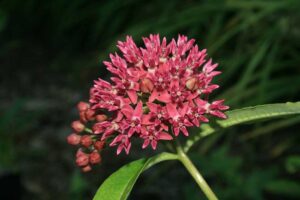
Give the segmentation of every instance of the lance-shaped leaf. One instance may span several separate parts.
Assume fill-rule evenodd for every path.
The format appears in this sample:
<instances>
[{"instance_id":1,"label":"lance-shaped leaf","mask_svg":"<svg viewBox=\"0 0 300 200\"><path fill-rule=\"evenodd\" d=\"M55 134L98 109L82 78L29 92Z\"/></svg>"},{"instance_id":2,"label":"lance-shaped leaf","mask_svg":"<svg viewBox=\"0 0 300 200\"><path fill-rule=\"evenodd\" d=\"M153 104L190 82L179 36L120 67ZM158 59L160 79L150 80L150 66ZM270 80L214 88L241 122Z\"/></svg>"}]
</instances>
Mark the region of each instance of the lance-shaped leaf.
<instances>
[{"instance_id":1,"label":"lance-shaped leaf","mask_svg":"<svg viewBox=\"0 0 300 200\"><path fill-rule=\"evenodd\" d=\"M93 199L94 200L126 200L129 195L136 181L141 173L155 164L165 160L173 160L177 159L177 155L169 153L162 153L147 159L143 158L132 162L124 166L107 178L100 187L97 192Z\"/></svg>"}]
</instances>

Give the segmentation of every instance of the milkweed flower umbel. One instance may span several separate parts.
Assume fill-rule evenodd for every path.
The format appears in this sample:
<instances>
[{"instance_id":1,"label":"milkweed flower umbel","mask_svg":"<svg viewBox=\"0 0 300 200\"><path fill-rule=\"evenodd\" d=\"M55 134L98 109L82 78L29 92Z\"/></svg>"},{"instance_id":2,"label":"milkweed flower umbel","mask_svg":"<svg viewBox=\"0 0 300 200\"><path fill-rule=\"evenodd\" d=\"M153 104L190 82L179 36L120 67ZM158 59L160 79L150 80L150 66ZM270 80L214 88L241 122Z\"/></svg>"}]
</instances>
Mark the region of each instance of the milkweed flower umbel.
<instances>
[{"instance_id":1,"label":"milkweed flower umbel","mask_svg":"<svg viewBox=\"0 0 300 200\"><path fill-rule=\"evenodd\" d=\"M154 150L160 140L171 140L181 134L188 136L188 127L197 126L209 121L208 116L215 116L221 118L226 118L224 113L229 107L223 104L224 100L217 100L212 102L208 101L208 95L220 86L212 83L213 78L222 72L215 70L217 65L207 58L206 50L200 50L193 39L188 40L187 36L179 35L177 41L173 39L168 43L165 37L161 40L158 34L143 38L144 47L138 47L129 35L124 42L119 41L117 45L123 56L116 53L110 55L110 61L103 62L106 67L112 74L109 82L99 78L94 82L94 86L90 90L90 96L89 103L79 102L78 107L80 120L72 122L72 127L74 131L68 138L69 143L73 145L81 145L77 154L77 164L82 167L84 171L89 171L92 165L100 162L100 154L105 145L110 147L117 146L117 155L124 151L129 154L131 146L132 138L139 138L143 140L142 149L151 146Z\"/></svg>"}]
</instances>

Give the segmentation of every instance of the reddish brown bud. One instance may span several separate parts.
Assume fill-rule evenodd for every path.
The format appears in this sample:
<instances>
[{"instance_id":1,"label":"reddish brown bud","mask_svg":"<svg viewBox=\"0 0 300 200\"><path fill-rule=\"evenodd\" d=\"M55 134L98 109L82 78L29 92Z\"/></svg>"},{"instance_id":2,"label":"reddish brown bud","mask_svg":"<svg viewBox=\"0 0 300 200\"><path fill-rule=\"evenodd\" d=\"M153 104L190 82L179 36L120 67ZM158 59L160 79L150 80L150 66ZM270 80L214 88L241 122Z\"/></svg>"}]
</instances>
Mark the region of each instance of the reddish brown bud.
<instances>
[{"instance_id":1,"label":"reddish brown bud","mask_svg":"<svg viewBox=\"0 0 300 200\"><path fill-rule=\"evenodd\" d=\"M196 78L192 78L188 80L187 79L186 86L189 90L194 90L198 89L197 80Z\"/></svg>"},{"instance_id":2,"label":"reddish brown bud","mask_svg":"<svg viewBox=\"0 0 300 200\"><path fill-rule=\"evenodd\" d=\"M90 147L88 146L92 145L93 142L90 136L89 135L85 135L81 137L81 144L85 147Z\"/></svg>"},{"instance_id":3,"label":"reddish brown bud","mask_svg":"<svg viewBox=\"0 0 300 200\"><path fill-rule=\"evenodd\" d=\"M106 141L96 141L94 144L94 148L98 150L102 150L104 148L105 142Z\"/></svg>"},{"instance_id":4,"label":"reddish brown bud","mask_svg":"<svg viewBox=\"0 0 300 200\"><path fill-rule=\"evenodd\" d=\"M89 156L87 154L83 154L79 156L78 156L76 160L76 164L81 167L88 165L89 161Z\"/></svg>"},{"instance_id":5,"label":"reddish brown bud","mask_svg":"<svg viewBox=\"0 0 300 200\"><path fill-rule=\"evenodd\" d=\"M96 151L92 152L89 156L90 162L92 164L96 164L101 162L101 155Z\"/></svg>"},{"instance_id":6,"label":"reddish brown bud","mask_svg":"<svg viewBox=\"0 0 300 200\"><path fill-rule=\"evenodd\" d=\"M95 111L90 109L89 109L85 111L85 115L87 120L91 121L95 119Z\"/></svg>"},{"instance_id":7,"label":"reddish brown bud","mask_svg":"<svg viewBox=\"0 0 300 200\"><path fill-rule=\"evenodd\" d=\"M77 105L78 110L81 111L85 111L90 107L88 103L84 102L79 102Z\"/></svg>"},{"instance_id":8,"label":"reddish brown bud","mask_svg":"<svg viewBox=\"0 0 300 200\"><path fill-rule=\"evenodd\" d=\"M86 117L86 112L85 111L81 111L79 112L80 120L81 121L84 123L86 123L88 121Z\"/></svg>"},{"instance_id":9,"label":"reddish brown bud","mask_svg":"<svg viewBox=\"0 0 300 200\"><path fill-rule=\"evenodd\" d=\"M81 136L74 133L70 134L67 138L67 142L72 145L78 145L79 144L81 140Z\"/></svg>"},{"instance_id":10,"label":"reddish brown bud","mask_svg":"<svg viewBox=\"0 0 300 200\"><path fill-rule=\"evenodd\" d=\"M90 165L88 165L82 168L83 173L84 172L88 172L92 170L92 169Z\"/></svg>"},{"instance_id":11,"label":"reddish brown bud","mask_svg":"<svg viewBox=\"0 0 300 200\"><path fill-rule=\"evenodd\" d=\"M85 155L87 154L83 152L81 148L77 150L76 154L76 158L80 157L81 155Z\"/></svg>"},{"instance_id":12,"label":"reddish brown bud","mask_svg":"<svg viewBox=\"0 0 300 200\"><path fill-rule=\"evenodd\" d=\"M142 79L142 80L140 84L140 90L145 93L149 93L153 90L154 86L151 80L147 78L146 78Z\"/></svg>"},{"instance_id":13,"label":"reddish brown bud","mask_svg":"<svg viewBox=\"0 0 300 200\"><path fill-rule=\"evenodd\" d=\"M99 115L96 115L96 121L101 122L105 121L107 118L107 116L103 114Z\"/></svg>"},{"instance_id":14,"label":"reddish brown bud","mask_svg":"<svg viewBox=\"0 0 300 200\"><path fill-rule=\"evenodd\" d=\"M71 125L71 127L72 127L74 131L78 132L82 132L83 131L85 127L84 124L83 124L79 121L73 121Z\"/></svg>"}]
</instances>

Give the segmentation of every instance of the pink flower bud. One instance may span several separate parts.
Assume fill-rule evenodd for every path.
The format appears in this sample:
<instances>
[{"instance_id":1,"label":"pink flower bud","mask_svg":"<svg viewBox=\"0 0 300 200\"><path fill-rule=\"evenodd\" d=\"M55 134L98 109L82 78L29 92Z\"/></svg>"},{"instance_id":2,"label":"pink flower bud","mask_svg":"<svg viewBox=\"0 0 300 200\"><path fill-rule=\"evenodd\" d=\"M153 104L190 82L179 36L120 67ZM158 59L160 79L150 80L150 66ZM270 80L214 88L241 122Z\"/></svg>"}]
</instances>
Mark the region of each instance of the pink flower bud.
<instances>
[{"instance_id":1,"label":"pink flower bud","mask_svg":"<svg viewBox=\"0 0 300 200\"><path fill-rule=\"evenodd\" d=\"M89 109L85 111L85 115L87 120L91 121L95 119L95 111L90 109Z\"/></svg>"},{"instance_id":2,"label":"pink flower bud","mask_svg":"<svg viewBox=\"0 0 300 200\"><path fill-rule=\"evenodd\" d=\"M80 120L81 121L84 123L86 123L88 121L86 117L86 112L85 111L81 111L79 112Z\"/></svg>"},{"instance_id":3,"label":"pink flower bud","mask_svg":"<svg viewBox=\"0 0 300 200\"><path fill-rule=\"evenodd\" d=\"M85 127L84 124L83 124L79 121L73 121L71 125L71 127L72 127L74 131L78 132L82 132L83 131Z\"/></svg>"},{"instance_id":4,"label":"pink flower bud","mask_svg":"<svg viewBox=\"0 0 300 200\"><path fill-rule=\"evenodd\" d=\"M96 115L96 121L101 122L105 121L107 118L107 116L103 114L99 115Z\"/></svg>"},{"instance_id":5,"label":"pink flower bud","mask_svg":"<svg viewBox=\"0 0 300 200\"><path fill-rule=\"evenodd\" d=\"M81 137L81 144L85 147L90 147L88 146L92 145L93 142L90 136L89 135L85 135Z\"/></svg>"},{"instance_id":6,"label":"pink flower bud","mask_svg":"<svg viewBox=\"0 0 300 200\"><path fill-rule=\"evenodd\" d=\"M101 162L101 155L96 151L92 152L89 156L90 162L92 164L96 164Z\"/></svg>"},{"instance_id":7,"label":"pink flower bud","mask_svg":"<svg viewBox=\"0 0 300 200\"><path fill-rule=\"evenodd\" d=\"M186 86L189 90L194 90L198 89L197 80L196 78L192 78L188 80L187 79Z\"/></svg>"},{"instance_id":8,"label":"pink flower bud","mask_svg":"<svg viewBox=\"0 0 300 200\"><path fill-rule=\"evenodd\" d=\"M90 169L92 169L90 165L88 165L82 168L83 173L84 172L88 172L92 170Z\"/></svg>"},{"instance_id":9,"label":"pink flower bud","mask_svg":"<svg viewBox=\"0 0 300 200\"><path fill-rule=\"evenodd\" d=\"M96 141L94 144L94 148L98 150L102 150L105 144L105 141Z\"/></svg>"},{"instance_id":10,"label":"pink flower bud","mask_svg":"<svg viewBox=\"0 0 300 200\"><path fill-rule=\"evenodd\" d=\"M88 165L89 161L89 156L86 154L81 154L83 155L78 156L76 160L76 163L77 165L82 167Z\"/></svg>"},{"instance_id":11,"label":"pink flower bud","mask_svg":"<svg viewBox=\"0 0 300 200\"><path fill-rule=\"evenodd\" d=\"M74 133L70 134L67 138L67 142L72 145L78 145L79 144L81 140L81 136Z\"/></svg>"},{"instance_id":12,"label":"pink flower bud","mask_svg":"<svg viewBox=\"0 0 300 200\"><path fill-rule=\"evenodd\" d=\"M151 80L147 78L145 78L141 80L140 86L140 90L145 93L149 93L153 90L154 86Z\"/></svg>"},{"instance_id":13,"label":"pink flower bud","mask_svg":"<svg viewBox=\"0 0 300 200\"><path fill-rule=\"evenodd\" d=\"M76 158L80 157L81 155L85 155L87 154L83 152L81 148L77 150L76 154Z\"/></svg>"},{"instance_id":14,"label":"pink flower bud","mask_svg":"<svg viewBox=\"0 0 300 200\"><path fill-rule=\"evenodd\" d=\"M84 102L79 102L77 105L78 110L81 111L85 111L90 107L88 103Z\"/></svg>"}]
</instances>

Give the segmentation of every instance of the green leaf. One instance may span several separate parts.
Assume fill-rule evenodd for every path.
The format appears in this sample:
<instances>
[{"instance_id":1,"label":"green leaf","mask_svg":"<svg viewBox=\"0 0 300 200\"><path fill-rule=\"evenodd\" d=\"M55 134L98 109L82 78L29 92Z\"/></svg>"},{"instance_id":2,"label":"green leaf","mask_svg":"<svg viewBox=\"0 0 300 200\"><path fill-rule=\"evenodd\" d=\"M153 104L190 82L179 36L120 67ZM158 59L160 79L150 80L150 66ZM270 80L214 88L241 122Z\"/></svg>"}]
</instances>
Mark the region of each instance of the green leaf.
<instances>
[{"instance_id":1,"label":"green leaf","mask_svg":"<svg viewBox=\"0 0 300 200\"><path fill-rule=\"evenodd\" d=\"M94 200L113 200L118 199L122 200L126 199L129 195L136 181L141 173L155 164L165 160L173 160L177 159L177 155L169 153L162 153L147 159L143 158L132 162L124 166L107 178L100 187L97 192L93 199Z\"/></svg>"},{"instance_id":2,"label":"green leaf","mask_svg":"<svg viewBox=\"0 0 300 200\"><path fill-rule=\"evenodd\" d=\"M270 182L265 188L267 191L277 195L282 195L292 197L300 197L300 185L298 182L290 180L282 179L283 180L278 180Z\"/></svg>"},{"instance_id":3,"label":"green leaf","mask_svg":"<svg viewBox=\"0 0 300 200\"><path fill-rule=\"evenodd\" d=\"M286 161L285 166L288 172L291 173L295 173L299 171L300 171L300 156L294 155L293 156L289 156Z\"/></svg>"},{"instance_id":4,"label":"green leaf","mask_svg":"<svg viewBox=\"0 0 300 200\"><path fill-rule=\"evenodd\" d=\"M187 152L196 142L202 138L215 132L220 128L227 128L239 124L257 121L257 120L268 119L287 116L289 115L300 114L300 102L291 103L293 102L284 103L270 104L256 106L233 110L231 111L227 111L226 114L229 117L225 120L217 120L215 124L219 127L214 127L210 125L206 124L201 126L202 131L198 134L195 134L188 139L184 147L184 151Z\"/></svg>"},{"instance_id":5,"label":"green leaf","mask_svg":"<svg viewBox=\"0 0 300 200\"><path fill-rule=\"evenodd\" d=\"M285 128L283 127L288 127L293 125L299 123L300 119L300 116L295 116L297 117L293 117L286 119L282 119L263 126L255 129L255 130L248 132L244 133L241 137L242 140L245 140L252 139L265 134L270 134L274 132L275 130Z\"/></svg>"}]
</instances>

